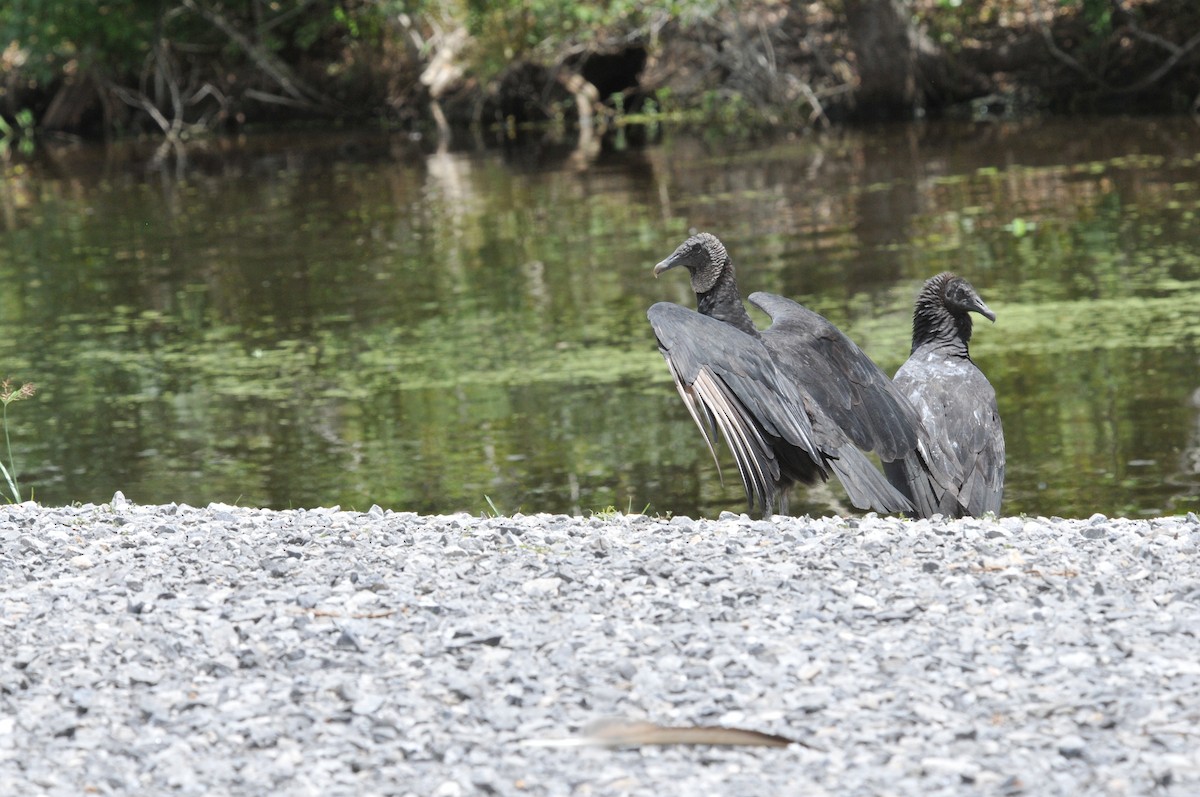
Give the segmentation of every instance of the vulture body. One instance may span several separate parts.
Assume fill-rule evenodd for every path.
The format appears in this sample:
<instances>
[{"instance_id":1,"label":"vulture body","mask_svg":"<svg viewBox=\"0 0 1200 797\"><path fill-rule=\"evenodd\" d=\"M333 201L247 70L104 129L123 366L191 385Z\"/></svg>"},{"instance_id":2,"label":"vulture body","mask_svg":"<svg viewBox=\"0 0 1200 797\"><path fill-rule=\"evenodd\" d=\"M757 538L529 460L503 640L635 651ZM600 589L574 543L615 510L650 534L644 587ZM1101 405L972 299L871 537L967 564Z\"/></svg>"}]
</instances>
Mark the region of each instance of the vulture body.
<instances>
[{"instance_id":1,"label":"vulture body","mask_svg":"<svg viewBox=\"0 0 1200 797\"><path fill-rule=\"evenodd\" d=\"M940 496L936 510L947 517L976 516L1000 512L1005 474L1005 444L994 388L968 355L972 328L972 311L994 322L996 317L967 280L945 272L926 281L919 293L914 306L912 353L896 374L893 381L914 406L938 446L954 451L959 476L954 489ZM886 462L885 467L893 484L899 484L899 478Z\"/></svg>"}]
</instances>

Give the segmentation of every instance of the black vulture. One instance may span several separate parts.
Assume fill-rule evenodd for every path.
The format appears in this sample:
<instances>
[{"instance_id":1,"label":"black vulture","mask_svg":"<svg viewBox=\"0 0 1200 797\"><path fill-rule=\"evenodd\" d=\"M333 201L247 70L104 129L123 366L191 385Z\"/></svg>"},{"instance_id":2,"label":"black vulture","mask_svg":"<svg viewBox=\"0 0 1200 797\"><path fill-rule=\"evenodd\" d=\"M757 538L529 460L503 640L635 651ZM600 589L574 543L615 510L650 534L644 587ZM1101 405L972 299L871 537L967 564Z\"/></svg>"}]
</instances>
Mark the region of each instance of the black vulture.
<instances>
[{"instance_id":1,"label":"black vulture","mask_svg":"<svg viewBox=\"0 0 1200 797\"><path fill-rule=\"evenodd\" d=\"M752 510L758 505L766 515L776 507L786 514L786 490L795 482L810 484L836 473L855 507L885 512L913 512L913 504L885 479L799 375L789 372L790 360L779 356L778 348L789 344L780 329L769 335L758 332L743 305L737 289L734 268L721 242L711 234L701 233L686 240L671 256L654 267L655 276L680 265L688 269L697 298L699 313L670 303L657 303L647 311L661 350L690 413L713 451L713 436L718 429L733 451Z\"/></svg>"},{"instance_id":2,"label":"black vulture","mask_svg":"<svg viewBox=\"0 0 1200 797\"><path fill-rule=\"evenodd\" d=\"M943 446L950 446L956 456L961 474L956 496L948 491L939 502L938 511L949 517L974 516L1000 512L1005 472L1005 448L995 389L971 359L968 346L972 330L971 311L994 322L996 317L967 280L950 273L942 273L926 281L916 299L913 317L912 353L895 375L894 382L916 408L928 432ZM898 483L895 475L888 473L894 483Z\"/></svg>"}]
</instances>

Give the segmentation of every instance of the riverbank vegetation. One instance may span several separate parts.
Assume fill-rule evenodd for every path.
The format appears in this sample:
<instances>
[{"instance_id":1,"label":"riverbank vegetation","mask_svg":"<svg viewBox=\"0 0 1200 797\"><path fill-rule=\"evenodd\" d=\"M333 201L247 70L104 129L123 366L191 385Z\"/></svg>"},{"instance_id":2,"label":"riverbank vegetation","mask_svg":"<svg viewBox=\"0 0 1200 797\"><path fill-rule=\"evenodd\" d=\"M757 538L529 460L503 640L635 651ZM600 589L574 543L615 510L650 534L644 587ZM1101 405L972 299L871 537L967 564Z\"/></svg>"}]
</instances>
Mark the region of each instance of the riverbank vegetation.
<instances>
[{"instance_id":1,"label":"riverbank vegetation","mask_svg":"<svg viewBox=\"0 0 1200 797\"><path fill-rule=\"evenodd\" d=\"M62 133L87 137L148 132L179 140L207 132L289 122L380 123L402 129L445 131L467 125L513 128L525 123L602 124L634 115L745 124L826 125L837 121L954 113L980 116L1028 112L1196 112L1200 93L1200 6L1189 0L842 0L735 3L725 0L619 0L594 4L549 0L112 0L65 4L56 0L11 0L0 8L0 147L37 134Z\"/></svg>"}]
</instances>

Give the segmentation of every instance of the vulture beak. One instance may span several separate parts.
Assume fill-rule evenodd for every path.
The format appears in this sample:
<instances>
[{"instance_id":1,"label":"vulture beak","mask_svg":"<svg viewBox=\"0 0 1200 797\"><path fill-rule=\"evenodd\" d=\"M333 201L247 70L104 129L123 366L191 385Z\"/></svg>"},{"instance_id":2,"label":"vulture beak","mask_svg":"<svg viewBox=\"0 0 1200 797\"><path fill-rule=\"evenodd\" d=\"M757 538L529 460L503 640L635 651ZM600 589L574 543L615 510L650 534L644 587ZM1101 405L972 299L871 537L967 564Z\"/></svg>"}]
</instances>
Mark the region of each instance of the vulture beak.
<instances>
[{"instance_id":1,"label":"vulture beak","mask_svg":"<svg viewBox=\"0 0 1200 797\"><path fill-rule=\"evenodd\" d=\"M672 255L655 265L653 272L656 279L661 273L680 265L680 259L676 257L678 253L672 253Z\"/></svg>"},{"instance_id":2,"label":"vulture beak","mask_svg":"<svg viewBox=\"0 0 1200 797\"><path fill-rule=\"evenodd\" d=\"M977 299L974 308L980 314L994 323L996 320L996 315L981 299Z\"/></svg>"}]
</instances>

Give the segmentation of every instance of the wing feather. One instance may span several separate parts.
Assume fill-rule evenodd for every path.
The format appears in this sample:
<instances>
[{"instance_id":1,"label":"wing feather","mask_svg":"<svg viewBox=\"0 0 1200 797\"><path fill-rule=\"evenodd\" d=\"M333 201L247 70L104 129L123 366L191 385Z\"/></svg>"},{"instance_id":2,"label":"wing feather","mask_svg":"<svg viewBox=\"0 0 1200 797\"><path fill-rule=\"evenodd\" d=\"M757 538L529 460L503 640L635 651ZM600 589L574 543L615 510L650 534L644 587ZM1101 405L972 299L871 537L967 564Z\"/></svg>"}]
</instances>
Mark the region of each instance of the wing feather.
<instances>
[{"instance_id":1,"label":"wing feather","mask_svg":"<svg viewBox=\"0 0 1200 797\"><path fill-rule=\"evenodd\" d=\"M888 479L923 517L934 513L945 494L956 496L962 479L953 454L942 455L909 399L858 345L826 318L796 302L771 293L758 292L750 295L750 302L770 316L773 323L761 334L784 374L802 384L836 427L862 452L875 452L882 462ZM860 466L853 470L863 484L870 477ZM819 439L821 445L827 449L832 442ZM877 499L887 491L874 489ZM887 505L876 500L874 506Z\"/></svg>"},{"instance_id":2,"label":"wing feather","mask_svg":"<svg viewBox=\"0 0 1200 797\"><path fill-rule=\"evenodd\" d=\"M760 340L722 322L677 305L659 302L647 311L662 353L690 416L698 426L715 461L716 433L726 440L736 463L752 510L759 505L765 512L782 499L785 488L793 482L828 478L827 458L816 445L812 424L804 408L803 396L780 375L770 355Z\"/></svg>"}]
</instances>

